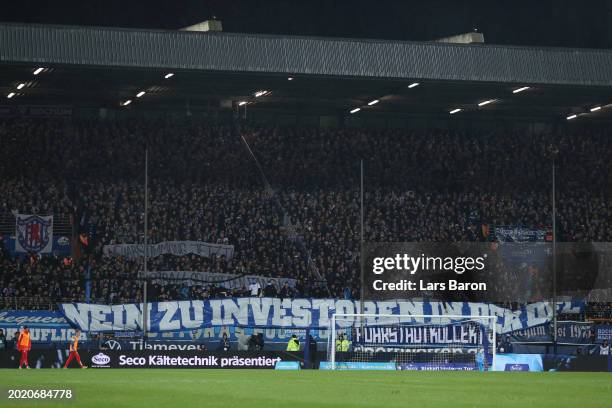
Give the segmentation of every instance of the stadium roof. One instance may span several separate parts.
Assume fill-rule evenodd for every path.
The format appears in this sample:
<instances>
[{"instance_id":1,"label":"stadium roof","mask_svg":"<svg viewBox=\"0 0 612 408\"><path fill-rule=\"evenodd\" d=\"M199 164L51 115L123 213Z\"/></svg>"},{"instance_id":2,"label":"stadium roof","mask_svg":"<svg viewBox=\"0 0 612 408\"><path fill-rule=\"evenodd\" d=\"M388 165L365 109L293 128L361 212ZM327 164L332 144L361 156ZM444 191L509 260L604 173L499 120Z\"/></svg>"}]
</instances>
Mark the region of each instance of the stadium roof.
<instances>
[{"instance_id":1,"label":"stadium roof","mask_svg":"<svg viewBox=\"0 0 612 408\"><path fill-rule=\"evenodd\" d=\"M462 108L462 114L491 112L501 115L564 118L573 113L583 113L585 117L612 120L612 50L512 47L507 46L377 41L243 34L8 24L0 24L0 89L5 95L16 93L9 103L32 104L37 103L116 107L127 100L149 106L184 106L187 100L193 106L222 101L247 101L257 108L318 113L344 113L361 106L361 112L447 114L451 109ZM270 91L268 95L256 98L254 93L261 90ZM516 94L511 91L522 87L531 88ZM46 68L37 75L32 75L38 67ZM140 91L147 92L142 98L135 98ZM168 79L163 78L169 72L176 74ZM495 101L479 107L486 99ZM372 100L380 100L375 105L367 106ZM589 111L600 105L602 110Z\"/></svg>"}]
</instances>

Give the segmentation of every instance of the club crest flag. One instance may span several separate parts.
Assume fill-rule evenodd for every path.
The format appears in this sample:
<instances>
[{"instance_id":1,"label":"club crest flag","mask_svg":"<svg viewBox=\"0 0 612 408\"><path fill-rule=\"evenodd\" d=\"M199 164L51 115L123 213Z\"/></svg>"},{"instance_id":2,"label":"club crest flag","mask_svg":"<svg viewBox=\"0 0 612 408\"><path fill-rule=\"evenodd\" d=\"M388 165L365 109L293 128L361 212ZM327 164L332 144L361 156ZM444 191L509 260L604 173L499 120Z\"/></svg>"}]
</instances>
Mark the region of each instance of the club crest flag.
<instances>
[{"instance_id":1,"label":"club crest flag","mask_svg":"<svg viewBox=\"0 0 612 408\"><path fill-rule=\"evenodd\" d=\"M15 252L25 252L48 253L52 252L53 236L53 216L40 216L36 215L16 214L16 231Z\"/></svg>"}]
</instances>

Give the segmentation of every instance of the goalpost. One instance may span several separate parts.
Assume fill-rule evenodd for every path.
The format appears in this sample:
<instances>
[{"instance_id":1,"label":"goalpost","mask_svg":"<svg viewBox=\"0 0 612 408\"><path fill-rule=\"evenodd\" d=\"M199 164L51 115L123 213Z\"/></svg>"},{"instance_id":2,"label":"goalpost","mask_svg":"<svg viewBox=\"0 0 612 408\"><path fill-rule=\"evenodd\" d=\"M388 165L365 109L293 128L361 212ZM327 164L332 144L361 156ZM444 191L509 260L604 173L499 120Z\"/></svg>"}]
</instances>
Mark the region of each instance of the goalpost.
<instances>
[{"instance_id":1,"label":"goalpost","mask_svg":"<svg viewBox=\"0 0 612 408\"><path fill-rule=\"evenodd\" d=\"M380 363L395 364L397 370L488 370L492 365L496 350L496 316L419 315L361 314L337 314L332 315L328 340L327 354L331 369L349 368L356 363L364 363L364 367Z\"/></svg>"}]
</instances>

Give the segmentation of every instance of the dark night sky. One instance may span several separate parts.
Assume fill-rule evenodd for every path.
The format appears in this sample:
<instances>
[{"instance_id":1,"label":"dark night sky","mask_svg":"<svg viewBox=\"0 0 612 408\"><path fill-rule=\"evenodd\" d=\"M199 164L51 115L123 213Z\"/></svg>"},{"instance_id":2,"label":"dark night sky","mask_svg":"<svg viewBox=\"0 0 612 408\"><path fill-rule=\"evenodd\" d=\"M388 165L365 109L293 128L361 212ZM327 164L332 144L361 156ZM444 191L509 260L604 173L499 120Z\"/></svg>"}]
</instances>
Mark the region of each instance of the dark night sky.
<instances>
[{"instance_id":1,"label":"dark night sky","mask_svg":"<svg viewBox=\"0 0 612 408\"><path fill-rule=\"evenodd\" d=\"M60 0L6 0L0 15L0 21L55 24L174 29L202 21L215 14L223 23L225 31L234 32L367 38L402 40L428 40L472 30L475 26L483 33L487 43L522 45L606 48L612 49L612 1L608 0L470 0L420 0L371 1L351 0L302 1L290 0L255 0L247 1L225 0L183 0L149 1L83 0L78 1Z\"/></svg>"}]
</instances>

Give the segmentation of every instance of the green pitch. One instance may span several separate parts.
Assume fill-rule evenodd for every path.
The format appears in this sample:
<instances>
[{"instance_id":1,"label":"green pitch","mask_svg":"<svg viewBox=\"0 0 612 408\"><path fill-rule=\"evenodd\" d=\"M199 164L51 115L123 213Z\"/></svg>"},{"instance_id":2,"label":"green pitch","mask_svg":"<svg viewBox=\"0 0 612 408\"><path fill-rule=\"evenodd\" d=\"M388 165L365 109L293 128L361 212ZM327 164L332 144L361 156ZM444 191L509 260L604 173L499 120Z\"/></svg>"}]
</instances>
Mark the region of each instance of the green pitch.
<instances>
[{"instance_id":1,"label":"green pitch","mask_svg":"<svg viewBox=\"0 0 612 408\"><path fill-rule=\"evenodd\" d=\"M242 407L256 408L345 407L405 408L410 407L538 407L577 407L584 408L612 406L612 373L507 373L443 372L354 372L239 370L135 369L4 370L0 371L0 407L51 407L60 406L86 408L91 407L145 407L221 407L225 408ZM75 396L72 402L43 401L37 403L33 400L9 401L6 397L9 388L52 389L72 389Z\"/></svg>"}]
</instances>

